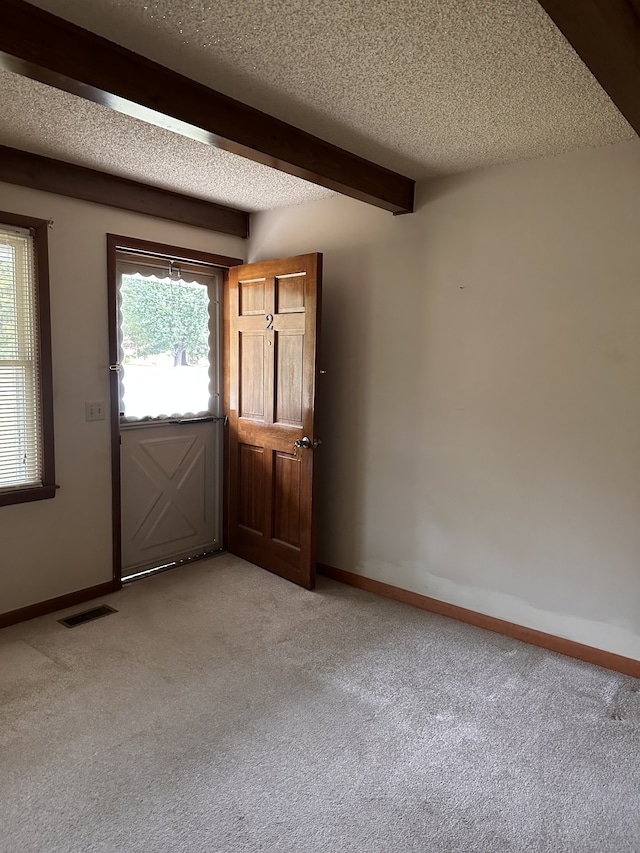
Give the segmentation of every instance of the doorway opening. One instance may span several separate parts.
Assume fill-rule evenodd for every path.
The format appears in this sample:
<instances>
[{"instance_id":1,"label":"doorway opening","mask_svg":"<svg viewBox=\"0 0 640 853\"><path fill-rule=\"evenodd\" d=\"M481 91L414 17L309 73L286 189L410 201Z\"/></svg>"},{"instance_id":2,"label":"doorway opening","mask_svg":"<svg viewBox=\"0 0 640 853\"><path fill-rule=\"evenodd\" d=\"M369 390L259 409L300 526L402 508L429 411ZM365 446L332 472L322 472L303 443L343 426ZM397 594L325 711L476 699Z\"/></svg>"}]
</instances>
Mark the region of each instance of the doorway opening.
<instances>
[{"instance_id":1,"label":"doorway opening","mask_svg":"<svg viewBox=\"0 0 640 853\"><path fill-rule=\"evenodd\" d=\"M215 553L223 547L223 462L224 432L222 346L222 303L225 271L240 260L108 235L110 326L112 457L114 525L114 575L117 582L128 581Z\"/></svg>"}]
</instances>

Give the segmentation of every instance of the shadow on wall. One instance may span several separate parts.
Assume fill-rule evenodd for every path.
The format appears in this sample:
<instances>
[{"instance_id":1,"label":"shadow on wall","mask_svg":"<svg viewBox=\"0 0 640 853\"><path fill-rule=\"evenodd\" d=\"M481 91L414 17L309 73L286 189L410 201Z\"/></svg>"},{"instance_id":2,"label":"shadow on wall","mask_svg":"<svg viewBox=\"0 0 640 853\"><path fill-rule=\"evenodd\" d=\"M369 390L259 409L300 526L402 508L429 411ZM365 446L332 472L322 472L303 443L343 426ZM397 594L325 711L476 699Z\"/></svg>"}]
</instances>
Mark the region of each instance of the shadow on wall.
<instances>
[{"instance_id":1,"label":"shadow on wall","mask_svg":"<svg viewBox=\"0 0 640 853\"><path fill-rule=\"evenodd\" d=\"M337 566L355 565L362 548L365 504L365 484L366 432L363 421L369 406L367 377L370 371L371 324L369 300L366 293L371 282L370 261L364 252L343 249L325 256L323 290L320 365L327 372L318 377L318 391L319 433L323 440L318 469L318 561Z\"/></svg>"},{"instance_id":2,"label":"shadow on wall","mask_svg":"<svg viewBox=\"0 0 640 853\"><path fill-rule=\"evenodd\" d=\"M352 565L366 575L371 559L394 566L416 560L418 556L415 546L416 531L423 527L425 480L424 472L426 377L430 349L428 339L429 332L428 299L430 285L426 271L426 245L424 240L406 239L393 244L376 246L372 254L375 276L369 287L370 313L370 346L367 363L361 375L369 389L368 409L362 415L362 427L366 435L363 476L367 482L364 504L366 536Z\"/></svg>"},{"instance_id":3,"label":"shadow on wall","mask_svg":"<svg viewBox=\"0 0 640 853\"><path fill-rule=\"evenodd\" d=\"M461 173L445 176L435 177L417 182L415 190L414 211L417 213L425 209L431 204L456 192L459 187L461 189L468 185L469 179L468 173Z\"/></svg>"},{"instance_id":4,"label":"shadow on wall","mask_svg":"<svg viewBox=\"0 0 640 853\"><path fill-rule=\"evenodd\" d=\"M389 252L389 245L367 250L338 250L325 257L325 288L323 306L322 364L328 372L321 380L320 399L324 451L320 477L319 561L349 570L361 570L371 557L391 563L415 558L415 553L400 554L397 543L404 543L412 551L416 528L421 527L421 475L419 423L423 421L424 352L426 329L426 287L415 288L416 273L423 268L424 248L414 244L411 251Z\"/></svg>"}]
</instances>

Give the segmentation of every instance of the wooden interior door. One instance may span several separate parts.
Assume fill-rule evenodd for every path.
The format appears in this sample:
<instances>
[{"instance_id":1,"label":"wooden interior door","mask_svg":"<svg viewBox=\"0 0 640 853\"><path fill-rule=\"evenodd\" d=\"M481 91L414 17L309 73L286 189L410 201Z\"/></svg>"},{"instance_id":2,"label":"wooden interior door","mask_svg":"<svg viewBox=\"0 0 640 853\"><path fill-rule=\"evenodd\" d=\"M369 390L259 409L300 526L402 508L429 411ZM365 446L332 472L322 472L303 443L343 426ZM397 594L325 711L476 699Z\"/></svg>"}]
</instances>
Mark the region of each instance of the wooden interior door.
<instances>
[{"instance_id":1,"label":"wooden interior door","mask_svg":"<svg viewBox=\"0 0 640 853\"><path fill-rule=\"evenodd\" d=\"M227 350L227 411L229 416L228 479L228 547L230 551L311 590L315 583L315 523L313 478L316 437L315 398L320 310L322 255L307 255L234 267L229 272L226 312Z\"/></svg>"}]
</instances>

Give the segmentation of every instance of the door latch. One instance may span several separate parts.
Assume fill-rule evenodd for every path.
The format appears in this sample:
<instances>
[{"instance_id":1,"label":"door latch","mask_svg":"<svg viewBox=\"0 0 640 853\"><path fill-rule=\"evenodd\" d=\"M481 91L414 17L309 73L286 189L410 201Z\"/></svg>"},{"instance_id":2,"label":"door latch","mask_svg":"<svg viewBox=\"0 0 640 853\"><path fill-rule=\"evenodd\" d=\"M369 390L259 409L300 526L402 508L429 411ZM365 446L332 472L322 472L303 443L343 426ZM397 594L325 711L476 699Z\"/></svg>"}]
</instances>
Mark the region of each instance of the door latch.
<instances>
[{"instance_id":1,"label":"door latch","mask_svg":"<svg viewBox=\"0 0 640 853\"><path fill-rule=\"evenodd\" d=\"M301 439L296 440L294 443L294 447L297 449L309 449L316 448L323 443L320 439L311 440L306 436Z\"/></svg>"}]
</instances>

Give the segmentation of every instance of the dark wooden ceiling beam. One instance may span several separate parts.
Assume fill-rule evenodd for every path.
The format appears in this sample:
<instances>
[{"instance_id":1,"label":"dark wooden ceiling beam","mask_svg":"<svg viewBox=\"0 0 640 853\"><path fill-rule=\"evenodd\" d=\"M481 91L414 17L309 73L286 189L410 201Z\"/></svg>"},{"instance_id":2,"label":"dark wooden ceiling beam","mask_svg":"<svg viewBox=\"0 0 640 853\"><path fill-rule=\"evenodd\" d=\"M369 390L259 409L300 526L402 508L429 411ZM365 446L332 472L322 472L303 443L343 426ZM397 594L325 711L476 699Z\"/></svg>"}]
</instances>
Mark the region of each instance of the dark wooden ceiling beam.
<instances>
[{"instance_id":1,"label":"dark wooden ceiling beam","mask_svg":"<svg viewBox=\"0 0 640 853\"><path fill-rule=\"evenodd\" d=\"M541 5L570 43L635 131L640 135L640 0L539 0Z\"/></svg>"},{"instance_id":2,"label":"dark wooden ceiling beam","mask_svg":"<svg viewBox=\"0 0 640 853\"><path fill-rule=\"evenodd\" d=\"M0 66L201 141L396 213L413 212L414 181L341 149L260 111L239 102L90 32L21 0L2 0L2 22L0 26Z\"/></svg>"},{"instance_id":3,"label":"dark wooden ceiling beam","mask_svg":"<svg viewBox=\"0 0 640 853\"><path fill-rule=\"evenodd\" d=\"M249 236L249 214L245 212L91 169L0 145L0 182L10 183L113 207L245 238Z\"/></svg>"}]
</instances>

